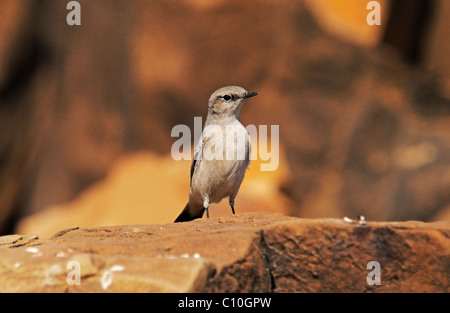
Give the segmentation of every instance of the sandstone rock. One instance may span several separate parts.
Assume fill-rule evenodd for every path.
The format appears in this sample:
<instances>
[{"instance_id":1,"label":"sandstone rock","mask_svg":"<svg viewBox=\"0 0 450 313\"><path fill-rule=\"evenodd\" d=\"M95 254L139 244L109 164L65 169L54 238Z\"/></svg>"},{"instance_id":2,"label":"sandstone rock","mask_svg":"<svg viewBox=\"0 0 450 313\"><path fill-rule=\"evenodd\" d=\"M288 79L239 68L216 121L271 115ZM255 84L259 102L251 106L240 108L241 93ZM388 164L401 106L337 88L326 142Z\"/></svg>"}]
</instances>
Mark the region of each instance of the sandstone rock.
<instances>
[{"instance_id":1,"label":"sandstone rock","mask_svg":"<svg viewBox=\"0 0 450 313\"><path fill-rule=\"evenodd\" d=\"M326 31L333 35L346 41L355 43L363 46L374 47L380 42L380 38L385 28L384 24L374 27L367 24L366 19L361 19L362 13L369 12L366 8L368 2L356 0L306 0L305 3L310 9L318 24ZM387 16L387 9L390 1L384 0L379 1L382 12L382 16Z\"/></svg>"},{"instance_id":2,"label":"sandstone rock","mask_svg":"<svg viewBox=\"0 0 450 313\"><path fill-rule=\"evenodd\" d=\"M247 213L177 224L113 226L74 229L49 239L35 240L22 247L10 248L0 246L0 292L450 292L450 223L394 222L368 222L365 226L349 223L339 219L300 219L273 213ZM368 285L366 278L370 271L366 267L369 261L380 262L381 285ZM73 284L76 280L75 271L79 265L79 285Z\"/></svg>"},{"instance_id":3,"label":"sandstone rock","mask_svg":"<svg viewBox=\"0 0 450 313\"><path fill-rule=\"evenodd\" d=\"M8 245L13 244L19 240L20 240L24 237L20 235L5 235L0 237L0 246L3 245Z\"/></svg>"}]
</instances>

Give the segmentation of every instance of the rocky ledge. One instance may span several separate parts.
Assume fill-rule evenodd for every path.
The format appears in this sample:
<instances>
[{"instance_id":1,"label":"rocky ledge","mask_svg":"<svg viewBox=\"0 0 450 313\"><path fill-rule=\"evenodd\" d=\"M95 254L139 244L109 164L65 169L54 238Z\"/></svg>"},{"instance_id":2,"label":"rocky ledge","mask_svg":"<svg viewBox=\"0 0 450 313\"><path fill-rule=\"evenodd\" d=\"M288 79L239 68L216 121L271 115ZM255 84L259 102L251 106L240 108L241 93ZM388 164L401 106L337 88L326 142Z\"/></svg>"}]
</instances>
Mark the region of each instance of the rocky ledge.
<instances>
[{"instance_id":1,"label":"rocky ledge","mask_svg":"<svg viewBox=\"0 0 450 313\"><path fill-rule=\"evenodd\" d=\"M0 292L450 292L450 223L396 222L369 222L365 224L347 220L333 219L300 219L273 213L249 213L177 224L114 226L87 228L70 227L59 232L49 239L15 235L0 237Z\"/></svg>"}]
</instances>

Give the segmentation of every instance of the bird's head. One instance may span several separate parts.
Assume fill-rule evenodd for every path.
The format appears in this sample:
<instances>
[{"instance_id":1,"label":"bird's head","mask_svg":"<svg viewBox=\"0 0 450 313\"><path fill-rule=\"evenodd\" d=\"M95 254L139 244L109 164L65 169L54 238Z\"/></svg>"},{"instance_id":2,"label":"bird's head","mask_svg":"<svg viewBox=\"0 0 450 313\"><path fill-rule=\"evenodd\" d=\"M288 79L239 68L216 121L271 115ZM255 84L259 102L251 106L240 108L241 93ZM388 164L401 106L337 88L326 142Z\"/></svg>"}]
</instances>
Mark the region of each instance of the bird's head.
<instances>
[{"instance_id":1,"label":"bird's head","mask_svg":"<svg viewBox=\"0 0 450 313\"><path fill-rule=\"evenodd\" d=\"M242 107L245 100L251 97L258 95L258 92L247 92L244 88L237 86L226 86L228 87L223 87L215 91L211 96L209 100L208 110L210 114L218 116L231 116L233 115L239 118L240 112Z\"/></svg>"}]
</instances>

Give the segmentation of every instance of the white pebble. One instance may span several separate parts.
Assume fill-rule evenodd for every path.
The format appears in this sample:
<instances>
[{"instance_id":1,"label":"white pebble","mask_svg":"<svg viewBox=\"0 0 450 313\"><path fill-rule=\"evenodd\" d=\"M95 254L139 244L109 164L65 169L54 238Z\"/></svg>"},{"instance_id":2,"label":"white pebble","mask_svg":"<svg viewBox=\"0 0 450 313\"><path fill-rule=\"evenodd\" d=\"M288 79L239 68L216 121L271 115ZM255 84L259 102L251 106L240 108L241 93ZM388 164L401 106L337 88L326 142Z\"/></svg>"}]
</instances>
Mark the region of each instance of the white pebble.
<instances>
[{"instance_id":1,"label":"white pebble","mask_svg":"<svg viewBox=\"0 0 450 313\"><path fill-rule=\"evenodd\" d=\"M27 247L26 250L26 252L33 253L38 253L39 251L39 249L35 247Z\"/></svg>"},{"instance_id":2,"label":"white pebble","mask_svg":"<svg viewBox=\"0 0 450 313\"><path fill-rule=\"evenodd\" d=\"M66 257L66 253L62 251L61 251L57 253L56 256L58 258L62 258Z\"/></svg>"},{"instance_id":3,"label":"white pebble","mask_svg":"<svg viewBox=\"0 0 450 313\"><path fill-rule=\"evenodd\" d=\"M109 270L112 272L122 271L126 268L124 266L120 265L116 265L112 266Z\"/></svg>"}]
</instances>

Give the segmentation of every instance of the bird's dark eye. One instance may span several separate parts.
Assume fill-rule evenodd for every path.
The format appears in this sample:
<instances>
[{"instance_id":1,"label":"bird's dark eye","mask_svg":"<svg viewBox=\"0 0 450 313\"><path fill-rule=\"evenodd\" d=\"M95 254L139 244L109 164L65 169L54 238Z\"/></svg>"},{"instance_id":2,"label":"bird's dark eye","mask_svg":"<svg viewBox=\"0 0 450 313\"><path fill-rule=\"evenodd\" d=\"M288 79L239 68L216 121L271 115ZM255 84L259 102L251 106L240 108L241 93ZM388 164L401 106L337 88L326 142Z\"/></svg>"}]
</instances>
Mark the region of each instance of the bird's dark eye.
<instances>
[{"instance_id":1,"label":"bird's dark eye","mask_svg":"<svg viewBox=\"0 0 450 313\"><path fill-rule=\"evenodd\" d=\"M230 101L232 98L232 96L230 95L224 95L223 98L225 101Z\"/></svg>"}]
</instances>

